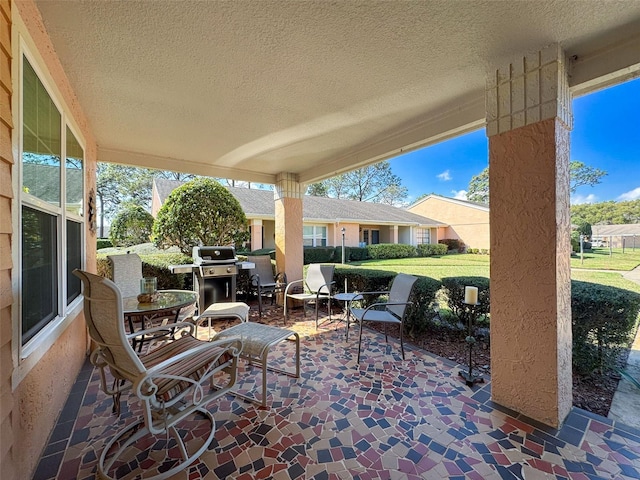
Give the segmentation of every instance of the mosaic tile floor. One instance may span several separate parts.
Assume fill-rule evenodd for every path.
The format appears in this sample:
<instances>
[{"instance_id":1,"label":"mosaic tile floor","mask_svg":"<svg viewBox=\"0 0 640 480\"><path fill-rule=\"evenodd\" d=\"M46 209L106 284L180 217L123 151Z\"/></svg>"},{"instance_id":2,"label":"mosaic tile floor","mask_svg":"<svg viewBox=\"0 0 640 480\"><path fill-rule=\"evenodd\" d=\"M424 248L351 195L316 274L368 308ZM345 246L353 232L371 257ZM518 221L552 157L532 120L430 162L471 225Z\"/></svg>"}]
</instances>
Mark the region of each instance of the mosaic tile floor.
<instances>
[{"instance_id":1,"label":"mosaic tile floor","mask_svg":"<svg viewBox=\"0 0 640 480\"><path fill-rule=\"evenodd\" d=\"M216 418L216 437L198 461L174 478L194 480L205 479L435 479L640 479L640 431L575 408L559 432L491 403L489 382L468 389L458 375L459 368L448 361L407 345L406 361L402 361L396 341L385 344L383 335L367 330L360 366L356 365L357 334L345 342L343 325L337 330L327 323L316 332L315 323L298 315L293 327L302 337L301 379L270 373L268 378L269 406L266 410L229 395L209 406ZM135 417L136 404L124 405L120 420L111 414L111 399L99 390L98 374L87 364L80 374L44 452L34 479L94 479L97 459L106 440ZM261 382L260 369L245 366L240 373L240 390L254 392ZM285 342L272 350L271 361L292 366L293 343ZM121 469L124 478L138 478L133 468L154 463L142 453ZM195 438L199 434L196 420L183 426Z\"/></svg>"}]
</instances>

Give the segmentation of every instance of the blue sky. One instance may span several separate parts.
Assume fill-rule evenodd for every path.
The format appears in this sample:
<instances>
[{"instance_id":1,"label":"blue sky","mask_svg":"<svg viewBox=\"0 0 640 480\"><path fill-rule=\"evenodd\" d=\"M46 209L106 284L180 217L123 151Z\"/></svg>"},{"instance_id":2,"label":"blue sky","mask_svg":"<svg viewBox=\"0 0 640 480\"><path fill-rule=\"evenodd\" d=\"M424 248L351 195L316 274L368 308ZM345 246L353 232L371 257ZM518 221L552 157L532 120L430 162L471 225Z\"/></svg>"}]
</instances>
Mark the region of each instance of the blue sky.
<instances>
[{"instance_id":1,"label":"blue sky","mask_svg":"<svg viewBox=\"0 0 640 480\"><path fill-rule=\"evenodd\" d=\"M573 99L574 128L571 134L571 160L577 160L607 172L601 183L593 187L580 187L572 197L572 203L593 203L611 200L619 201L640 199L640 78L619 85ZM401 178L409 192L410 202L425 192L451 197L464 198L471 178L482 171L488 165L488 142L483 129L394 158L390 161L393 172Z\"/></svg>"}]
</instances>

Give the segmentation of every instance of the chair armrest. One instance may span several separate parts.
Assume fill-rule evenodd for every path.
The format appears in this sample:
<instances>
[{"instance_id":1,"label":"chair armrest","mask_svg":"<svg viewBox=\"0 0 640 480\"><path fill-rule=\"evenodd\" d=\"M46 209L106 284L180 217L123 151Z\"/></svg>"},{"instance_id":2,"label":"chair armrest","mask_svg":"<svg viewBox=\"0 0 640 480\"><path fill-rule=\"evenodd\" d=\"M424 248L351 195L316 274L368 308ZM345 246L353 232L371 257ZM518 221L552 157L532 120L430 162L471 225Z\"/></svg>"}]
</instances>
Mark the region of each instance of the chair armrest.
<instances>
[{"instance_id":1,"label":"chair armrest","mask_svg":"<svg viewBox=\"0 0 640 480\"><path fill-rule=\"evenodd\" d=\"M186 329L190 330L182 335L189 334L193 335L195 331L195 327L194 323L190 322L182 321L184 322L169 323L165 325L161 325L142 330L138 330L132 333L127 334L126 337L129 340L133 339L138 336L150 334L157 332L161 332L169 330L179 330Z\"/></svg>"},{"instance_id":2,"label":"chair armrest","mask_svg":"<svg viewBox=\"0 0 640 480\"><path fill-rule=\"evenodd\" d=\"M316 293L316 296L319 297L320 295L326 293L322 291L325 287L327 288L329 296L331 296L331 290L330 286L334 285L336 282L334 281L321 285L320 287Z\"/></svg>"},{"instance_id":3,"label":"chair armrest","mask_svg":"<svg viewBox=\"0 0 640 480\"><path fill-rule=\"evenodd\" d=\"M288 285L286 273L284 272L280 272L278 273L277 273L274 279L275 279L276 283L281 283L285 285Z\"/></svg>"},{"instance_id":4,"label":"chair armrest","mask_svg":"<svg viewBox=\"0 0 640 480\"><path fill-rule=\"evenodd\" d=\"M304 280L302 279L298 280L296 280L289 283L288 284L285 290L285 295L287 295L289 291L289 290L293 285L302 284Z\"/></svg>"},{"instance_id":5,"label":"chair armrest","mask_svg":"<svg viewBox=\"0 0 640 480\"><path fill-rule=\"evenodd\" d=\"M377 309L380 307L394 306L405 305L411 305L415 302L409 301L407 302L383 302L375 303L365 308L362 314L363 318L367 311Z\"/></svg>"}]
</instances>

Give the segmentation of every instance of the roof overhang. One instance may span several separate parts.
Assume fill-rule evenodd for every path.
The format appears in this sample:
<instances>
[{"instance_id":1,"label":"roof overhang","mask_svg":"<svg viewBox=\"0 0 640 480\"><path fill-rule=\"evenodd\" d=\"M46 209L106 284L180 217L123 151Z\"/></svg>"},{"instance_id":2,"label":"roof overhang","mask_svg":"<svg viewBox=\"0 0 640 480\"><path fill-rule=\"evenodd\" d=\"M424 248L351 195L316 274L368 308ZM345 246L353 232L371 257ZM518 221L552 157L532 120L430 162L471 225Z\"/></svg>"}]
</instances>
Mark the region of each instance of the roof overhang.
<instances>
[{"instance_id":1,"label":"roof overhang","mask_svg":"<svg viewBox=\"0 0 640 480\"><path fill-rule=\"evenodd\" d=\"M605 0L496 2L492 1L349 2L258 0L231 2L185 0L178 2L105 2L73 0L35 0L58 55L98 142L98 160L273 184L278 173L291 172L303 183L310 183L483 127L485 120L484 95L487 72L557 42L570 58L570 83L574 94L582 94L639 74L640 58L640 2L613 2Z\"/></svg>"}]
</instances>

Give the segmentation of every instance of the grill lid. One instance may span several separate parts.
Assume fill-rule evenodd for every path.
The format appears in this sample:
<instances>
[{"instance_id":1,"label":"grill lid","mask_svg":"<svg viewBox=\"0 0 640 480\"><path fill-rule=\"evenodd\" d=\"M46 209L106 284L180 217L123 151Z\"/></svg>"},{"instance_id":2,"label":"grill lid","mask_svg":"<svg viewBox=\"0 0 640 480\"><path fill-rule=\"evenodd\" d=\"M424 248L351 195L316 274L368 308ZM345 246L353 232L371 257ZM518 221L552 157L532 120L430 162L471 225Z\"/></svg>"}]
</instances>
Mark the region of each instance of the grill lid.
<instances>
[{"instance_id":1,"label":"grill lid","mask_svg":"<svg viewBox=\"0 0 640 480\"><path fill-rule=\"evenodd\" d=\"M212 265L236 263L239 260L235 254L235 248L232 246L194 246L192 256L195 265Z\"/></svg>"}]
</instances>

